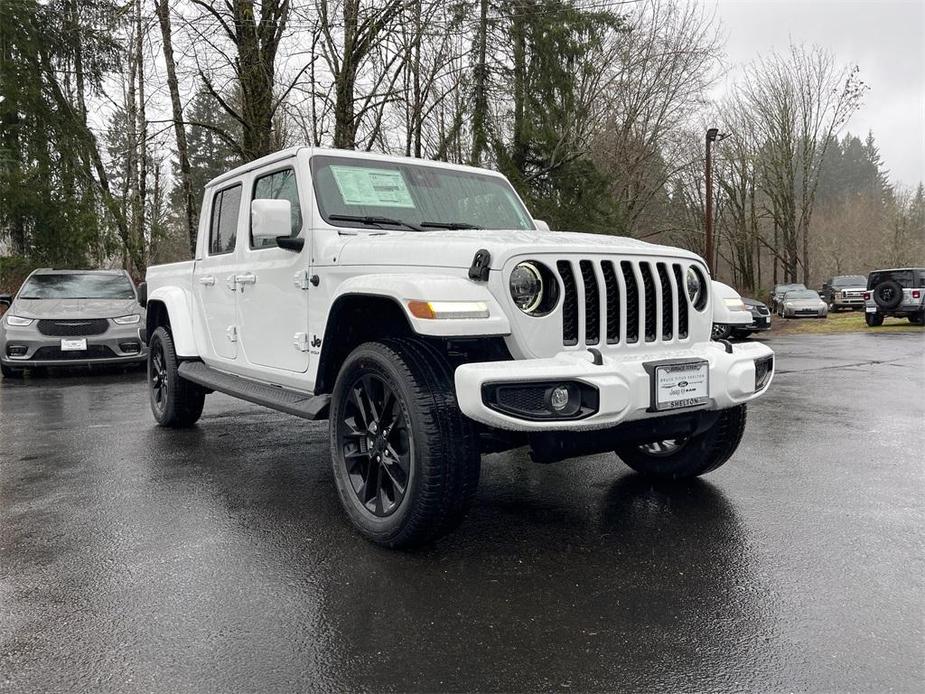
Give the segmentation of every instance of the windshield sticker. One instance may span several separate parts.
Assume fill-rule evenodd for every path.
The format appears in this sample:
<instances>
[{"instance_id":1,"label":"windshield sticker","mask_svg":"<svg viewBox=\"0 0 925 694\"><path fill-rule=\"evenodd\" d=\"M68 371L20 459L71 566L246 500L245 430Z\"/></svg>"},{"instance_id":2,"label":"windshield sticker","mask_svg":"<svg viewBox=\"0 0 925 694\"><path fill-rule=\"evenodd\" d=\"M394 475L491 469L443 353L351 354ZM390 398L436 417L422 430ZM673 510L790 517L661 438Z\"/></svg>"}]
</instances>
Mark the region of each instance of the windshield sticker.
<instances>
[{"instance_id":1,"label":"windshield sticker","mask_svg":"<svg viewBox=\"0 0 925 694\"><path fill-rule=\"evenodd\" d=\"M331 165L330 169L345 204L385 207L414 208L415 206L401 172L386 169Z\"/></svg>"}]
</instances>

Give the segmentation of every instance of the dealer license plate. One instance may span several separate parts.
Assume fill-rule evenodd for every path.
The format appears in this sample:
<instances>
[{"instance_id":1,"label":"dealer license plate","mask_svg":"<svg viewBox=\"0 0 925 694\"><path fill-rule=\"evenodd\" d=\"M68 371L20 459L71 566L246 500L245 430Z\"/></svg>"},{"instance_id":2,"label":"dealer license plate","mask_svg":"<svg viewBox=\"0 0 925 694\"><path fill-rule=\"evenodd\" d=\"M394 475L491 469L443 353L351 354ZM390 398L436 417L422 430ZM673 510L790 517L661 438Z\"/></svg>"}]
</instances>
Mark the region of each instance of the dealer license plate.
<instances>
[{"instance_id":1,"label":"dealer license plate","mask_svg":"<svg viewBox=\"0 0 925 694\"><path fill-rule=\"evenodd\" d=\"M669 410L696 406L706 403L709 398L709 366L707 361L672 364L665 364L656 366L654 372L654 409L659 410Z\"/></svg>"},{"instance_id":2,"label":"dealer license plate","mask_svg":"<svg viewBox=\"0 0 925 694\"><path fill-rule=\"evenodd\" d=\"M61 351L85 351L87 348L87 341L85 337L80 339L62 339L60 345Z\"/></svg>"}]
</instances>

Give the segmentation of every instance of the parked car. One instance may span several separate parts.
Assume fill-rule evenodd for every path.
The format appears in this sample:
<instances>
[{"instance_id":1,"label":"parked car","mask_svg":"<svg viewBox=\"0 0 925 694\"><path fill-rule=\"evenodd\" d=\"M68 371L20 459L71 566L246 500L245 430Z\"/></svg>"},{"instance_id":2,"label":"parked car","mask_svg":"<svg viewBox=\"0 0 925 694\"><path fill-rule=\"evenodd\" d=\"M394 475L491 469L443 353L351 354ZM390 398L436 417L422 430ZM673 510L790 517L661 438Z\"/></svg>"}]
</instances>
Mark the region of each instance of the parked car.
<instances>
[{"instance_id":1,"label":"parked car","mask_svg":"<svg viewBox=\"0 0 925 694\"><path fill-rule=\"evenodd\" d=\"M830 312L836 312L842 309L861 310L864 306L864 295L867 285L867 278L862 275L843 275L830 278L824 282L820 294L821 298L827 303Z\"/></svg>"},{"instance_id":2,"label":"parked car","mask_svg":"<svg viewBox=\"0 0 925 694\"><path fill-rule=\"evenodd\" d=\"M0 301L9 307L0 323L0 364L4 377L19 376L24 368L96 364L127 364L145 362L148 351L140 338L139 329L144 325L145 311L139 304L140 297L129 275L123 271L98 271L39 269L29 275L14 298L8 295L0 296Z\"/></svg>"},{"instance_id":3,"label":"parked car","mask_svg":"<svg viewBox=\"0 0 925 694\"><path fill-rule=\"evenodd\" d=\"M925 325L925 267L878 270L871 272L868 277L867 290L864 294L866 324L872 327L881 326L885 316L906 317L912 324Z\"/></svg>"},{"instance_id":4,"label":"parked car","mask_svg":"<svg viewBox=\"0 0 925 694\"><path fill-rule=\"evenodd\" d=\"M774 286L771 298L771 309L776 313L780 314L781 302L785 293L790 291L803 290L807 289L803 283L790 283L788 284L779 284Z\"/></svg>"},{"instance_id":5,"label":"parked car","mask_svg":"<svg viewBox=\"0 0 925 694\"><path fill-rule=\"evenodd\" d=\"M195 260L148 268L147 337L150 352L147 384L153 418L165 427L189 427L200 418L207 392L218 391L305 418L328 420L334 481L345 513L364 536L389 548L423 543L456 527L476 489L482 452L529 446L537 462L551 462L596 452L614 452L633 469L653 477L676 479L705 474L729 460L744 431L746 403L765 393L773 376L773 352L762 344L724 345L710 340L716 302L704 260L687 251L615 236L554 232L532 218L510 182L497 172L456 165L365 153L296 147L247 163L206 184Z\"/></svg>"},{"instance_id":6,"label":"parked car","mask_svg":"<svg viewBox=\"0 0 925 694\"><path fill-rule=\"evenodd\" d=\"M804 289L789 291L785 293L779 303L779 315L783 318L794 318L805 317L826 318L828 311L827 305L816 291Z\"/></svg>"},{"instance_id":7,"label":"parked car","mask_svg":"<svg viewBox=\"0 0 925 694\"><path fill-rule=\"evenodd\" d=\"M721 340L728 339L736 329L740 329L751 322L751 313L739 294L733 287L713 279L712 284L715 305L714 310L714 317L711 337L715 340Z\"/></svg>"},{"instance_id":8,"label":"parked car","mask_svg":"<svg viewBox=\"0 0 925 694\"><path fill-rule=\"evenodd\" d=\"M733 329L732 336L740 338L745 338L755 332L760 332L770 330L771 326L771 313L769 307L760 301L751 298L743 297L742 300L749 311L751 316L751 321L743 327L737 327Z\"/></svg>"}]
</instances>

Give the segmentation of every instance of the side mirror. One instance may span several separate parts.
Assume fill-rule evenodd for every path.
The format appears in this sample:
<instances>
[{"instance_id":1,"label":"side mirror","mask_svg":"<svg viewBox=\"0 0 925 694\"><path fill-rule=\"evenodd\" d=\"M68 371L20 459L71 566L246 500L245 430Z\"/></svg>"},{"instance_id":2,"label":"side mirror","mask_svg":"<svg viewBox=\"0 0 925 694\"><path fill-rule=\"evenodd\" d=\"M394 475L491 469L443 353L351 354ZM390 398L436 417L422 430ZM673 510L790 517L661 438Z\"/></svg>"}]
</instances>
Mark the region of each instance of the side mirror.
<instances>
[{"instance_id":1,"label":"side mirror","mask_svg":"<svg viewBox=\"0 0 925 694\"><path fill-rule=\"evenodd\" d=\"M291 203L287 200L258 199L251 202L251 234L253 242L256 247L277 246L279 237L289 238L291 229Z\"/></svg>"},{"instance_id":2,"label":"side mirror","mask_svg":"<svg viewBox=\"0 0 925 694\"><path fill-rule=\"evenodd\" d=\"M533 221L538 230L545 231L550 231L549 225L546 221L538 219L534 219Z\"/></svg>"},{"instance_id":3,"label":"side mirror","mask_svg":"<svg viewBox=\"0 0 925 694\"><path fill-rule=\"evenodd\" d=\"M141 307L146 307L147 299L147 282L142 282L137 285L136 289L137 297L138 302Z\"/></svg>"},{"instance_id":4,"label":"side mirror","mask_svg":"<svg viewBox=\"0 0 925 694\"><path fill-rule=\"evenodd\" d=\"M11 306L13 298L11 294L0 294L0 305L4 305L8 307Z\"/></svg>"}]
</instances>

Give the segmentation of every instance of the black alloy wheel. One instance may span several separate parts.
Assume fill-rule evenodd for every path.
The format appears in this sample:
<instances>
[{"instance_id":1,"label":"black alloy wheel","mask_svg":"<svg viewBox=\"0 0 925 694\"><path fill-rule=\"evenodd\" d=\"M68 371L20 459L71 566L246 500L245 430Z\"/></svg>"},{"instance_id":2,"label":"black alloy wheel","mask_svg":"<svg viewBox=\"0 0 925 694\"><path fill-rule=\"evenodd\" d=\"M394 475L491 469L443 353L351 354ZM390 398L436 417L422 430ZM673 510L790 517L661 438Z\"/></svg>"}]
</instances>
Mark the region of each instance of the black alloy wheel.
<instances>
[{"instance_id":1,"label":"black alloy wheel","mask_svg":"<svg viewBox=\"0 0 925 694\"><path fill-rule=\"evenodd\" d=\"M344 426L339 428L339 445L348 477L354 493L361 504L376 517L383 518L392 514L399 508L408 488L414 465L414 445L405 405L394 388L379 374L365 373L351 385L342 417Z\"/></svg>"},{"instance_id":2,"label":"black alloy wheel","mask_svg":"<svg viewBox=\"0 0 925 694\"><path fill-rule=\"evenodd\" d=\"M158 340L151 345L148 367L148 373L151 391L151 403L156 415L163 416L167 403L169 384L162 342Z\"/></svg>"}]
</instances>

